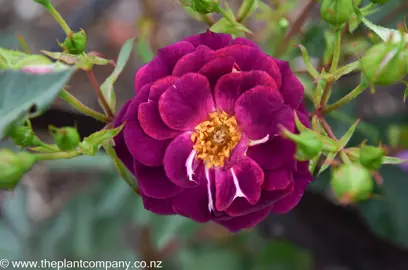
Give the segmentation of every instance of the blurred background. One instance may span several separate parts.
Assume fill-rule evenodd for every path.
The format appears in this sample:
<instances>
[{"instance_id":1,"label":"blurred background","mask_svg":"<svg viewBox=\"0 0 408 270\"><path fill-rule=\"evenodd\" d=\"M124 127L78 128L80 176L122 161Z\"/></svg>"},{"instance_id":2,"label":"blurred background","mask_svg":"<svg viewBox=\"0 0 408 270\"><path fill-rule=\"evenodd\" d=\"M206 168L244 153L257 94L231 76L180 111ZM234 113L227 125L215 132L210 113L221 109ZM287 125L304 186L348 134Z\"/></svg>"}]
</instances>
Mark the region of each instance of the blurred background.
<instances>
[{"instance_id":1,"label":"blurred background","mask_svg":"<svg viewBox=\"0 0 408 270\"><path fill-rule=\"evenodd\" d=\"M212 223L198 224L179 216L156 216L144 210L140 199L117 174L109 158L102 153L93 158L85 157L39 164L28 174L14 192L0 192L0 258L34 260L48 259L53 260L162 260L163 269L286 270L408 270L408 174L396 166L386 166L381 170L382 181L373 199L354 205L339 205L333 197L328 184L329 170L317 177L298 206L287 215L273 215L254 229L237 234L231 234L221 227ZM122 45L128 38L136 37L138 41L134 53L116 85L118 107L134 95L133 78L137 69L152 58L158 49L186 37L207 30L207 25L192 18L176 0L52 0L56 7L74 30L85 29L89 38L89 50L99 52L107 59L115 59ZM293 44L302 43L307 49L318 67L327 47L328 25L321 23L318 2L306 0L262 0L261 8L245 23L256 35L248 37L259 43L267 53L291 60L292 68L305 84L306 93L314 83L304 73L303 61L297 49L289 46L286 52L281 53L282 28L285 22L290 26L306 8L309 16L297 35L293 35ZM329 115L329 121L336 134L342 135L356 118L364 119L351 143L356 145L365 139L374 144L380 140L386 144L391 144L390 153L397 154L408 148L408 110L402 99L405 87L401 84L378 89L374 95L367 93L341 110ZM31 0L0 0L0 47L22 49L16 35L23 36L34 54L41 50L60 51L56 40L62 41L65 37L61 29L42 7ZM64 126L77 124L83 137L103 128L103 124L76 113L62 100L57 100L48 112L33 120L34 130L46 140L48 125ZM369 18L378 24L395 28L408 14L408 2L404 0L391 0ZM368 47L367 30L362 27L352 34L346 33L342 58L345 63L359 57ZM85 104L100 111L97 100L84 72L77 72L71 81L68 90ZM342 96L359 81L358 74L344 77L336 86L333 99ZM112 66L94 67L100 82L112 72ZM239 7L241 0L227 0L232 8ZM8 142L1 142L2 146L11 147Z\"/></svg>"}]
</instances>

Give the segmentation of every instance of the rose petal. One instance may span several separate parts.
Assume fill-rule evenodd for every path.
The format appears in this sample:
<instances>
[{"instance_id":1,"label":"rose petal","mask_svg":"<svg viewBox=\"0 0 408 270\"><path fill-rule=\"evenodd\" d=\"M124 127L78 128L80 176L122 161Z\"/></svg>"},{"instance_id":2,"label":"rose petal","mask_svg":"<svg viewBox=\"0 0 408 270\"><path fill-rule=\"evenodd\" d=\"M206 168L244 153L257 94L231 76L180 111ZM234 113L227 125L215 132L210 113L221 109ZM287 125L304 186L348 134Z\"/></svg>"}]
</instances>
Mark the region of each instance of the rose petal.
<instances>
[{"instance_id":1,"label":"rose petal","mask_svg":"<svg viewBox=\"0 0 408 270\"><path fill-rule=\"evenodd\" d=\"M172 199L173 198L167 199L154 199L146 196L142 194L142 198L144 206L145 209L150 211L156 214L163 215L174 215L175 211L173 210Z\"/></svg>"},{"instance_id":2,"label":"rose petal","mask_svg":"<svg viewBox=\"0 0 408 270\"><path fill-rule=\"evenodd\" d=\"M147 166L159 166L163 164L163 160L165 151L171 140L156 140L145 134L140 126L138 122L132 121L128 121L124 129L124 136L127 147L132 156L136 159L143 164Z\"/></svg>"},{"instance_id":3,"label":"rose petal","mask_svg":"<svg viewBox=\"0 0 408 270\"><path fill-rule=\"evenodd\" d=\"M164 140L174 138L181 132L170 128L165 124L161 118L158 107L157 103L153 101L149 101L144 103L139 106L138 111L138 117L140 125L145 133L154 139L159 140Z\"/></svg>"},{"instance_id":4,"label":"rose petal","mask_svg":"<svg viewBox=\"0 0 408 270\"><path fill-rule=\"evenodd\" d=\"M289 140L283 138L279 136L276 136L272 139L265 143L249 147L247 152L248 156L258 163L262 168L270 170L274 170L279 168L283 166L290 167L294 167L295 160L294 158L296 151L296 144Z\"/></svg>"},{"instance_id":5,"label":"rose petal","mask_svg":"<svg viewBox=\"0 0 408 270\"><path fill-rule=\"evenodd\" d=\"M208 80L203 76L199 74L189 73L180 78L173 87L170 87L161 97L159 101L159 109L161 117L166 125L173 129L185 131L192 130L197 125L208 118L208 113L214 110L214 103L212 98L210 86Z\"/></svg>"},{"instance_id":6,"label":"rose petal","mask_svg":"<svg viewBox=\"0 0 408 270\"><path fill-rule=\"evenodd\" d=\"M190 155L193 150L193 143L191 140L191 136L192 132L185 132L173 140L168 147L165 154L164 159L164 167L166 174L173 183L181 187L194 187L198 185L198 182L195 180L191 181L188 176L186 162Z\"/></svg>"},{"instance_id":7,"label":"rose petal","mask_svg":"<svg viewBox=\"0 0 408 270\"><path fill-rule=\"evenodd\" d=\"M277 64L274 59L267 55L257 48L250 46L237 44L235 45L229 46L217 51L217 56L231 56L234 58L240 69L242 71L262 70L266 72L275 80L276 84L280 89L282 80L279 68Z\"/></svg>"},{"instance_id":8,"label":"rose petal","mask_svg":"<svg viewBox=\"0 0 408 270\"><path fill-rule=\"evenodd\" d=\"M123 163L127 168L129 171L133 172L133 158L129 151L128 150L124 140L124 133L123 131L118 134L118 135L114 137L115 147L114 145L115 153L116 151L118 157ZM123 124L123 118L127 111L132 100L128 100L122 107L121 110L117 116L113 125L113 128L116 128Z\"/></svg>"},{"instance_id":9,"label":"rose petal","mask_svg":"<svg viewBox=\"0 0 408 270\"><path fill-rule=\"evenodd\" d=\"M139 69L135 76L135 92L138 93L141 88L147 84L152 83L157 80L168 75L170 75L170 72L166 64L160 58L156 57L151 61Z\"/></svg>"},{"instance_id":10,"label":"rose petal","mask_svg":"<svg viewBox=\"0 0 408 270\"><path fill-rule=\"evenodd\" d=\"M149 92L150 92L151 84L146 84L148 85L143 86L137 94L132 100L127 111L123 117L123 121L127 120L128 121L138 121L138 109L140 105L148 100Z\"/></svg>"},{"instance_id":11,"label":"rose petal","mask_svg":"<svg viewBox=\"0 0 408 270\"><path fill-rule=\"evenodd\" d=\"M207 222L213 218L213 216L209 209L209 199L207 185L205 178L204 169L204 165L201 165L198 169L196 175L199 186L192 188L184 189L184 191L178 195L173 199L173 208L175 212L183 216L185 216L194 220L197 222Z\"/></svg>"},{"instance_id":12,"label":"rose petal","mask_svg":"<svg viewBox=\"0 0 408 270\"><path fill-rule=\"evenodd\" d=\"M232 38L230 35L226 34L216 33L209 31L208 32L197 35L188 37L183 40L189 42L196 47L200 45L204 45L214 50L217 50L224 47L228 46L231 42Z\"/></svg>"},{"instance_id":13,"label":"rose petal","mask_svg":"<svg viewBox=\"0 0 408 270\"><path fill-rule=\"evenodd\" d=\"M163 48L158 51L158 58L163 61L162 62L166 64L170 73L171 73L178 60L183 56L194 51L195 47L189 42L185 41L181 41Z\"/></svg>"},{"instance_id":14,"label":"rose petal","mask_svg":"<svg viewBox=\"0 0 408 270\"><path fill-rule=\"evenodd\" d=\"M183 191L183 188L177 186L172 183L167 177L164 171L164 167L151 167L143 165L136 160L134 164L134 169L137 180L138 186L143 194L151 198L158 199L167 199L173 197Z\"/></svg>"},{"instance_id":15,"label":"rose petal","mask_svg":"<svg viewBox=\"0 0 408 270\"><path fill-rule=\"evenodd\" d=\"M237 101L235 107L235 115L241 128L248 136L252 140L261 139L268 135L271 137L278 134L280 130L280 125L282 125L291 131L294 129L294 115L293 111L289 106L285 105L279 92L270 90L272 89L264 86L258 86L241 95Z\"/></svg>"},{"instance_id":16,"label":"rose petal","mask_svg":"<svg viewBox=\"0 0 408 270\"><path fill-rule=\"evenodd\" d=\"M178 77L172 76L168 76L158 80L154 83L151 86L149 94L148 99L153 101L158 102L161 96L170 86L174 85Z\"/></svg>"},{"instance_id":17,"label":"rose petal","mask_svg":"<svg viewBox=\"0 0 408 270\"><path fill-rule=\"evenodd\" d=\"M237 217L235 217L229 220L224 220L214 221L217 223L224 226L229 230L232 232L237 232L243 229L249 229L255 226L265 219L269 214L271 210L271 207L267 207L259 211L249 214Z\"/></svg>"},{"instance_id":18,"label":"rose petal","mask_svg":"<svg viewBox=\"0 0 408 270\"><path fill-rule=\"evenodd\" d=\"M238 161L244 157L248 149L248 140L247 136L243 133L239 142L234 148L230 156L225 165L225 168L228 169L235 165Z\"/></svg>"},{"instance_id":19,"label":"rose petal","mask_svg":"<svg viewBox=\"0 0 408 270\"><path fill-rule=\"evenodd\" d=\"M225 212L229 215L234 217L249 214L263 209L270 206L274 203L289 195L293 192L294 188L294 182L291 182L287 188L283 190L276 190L272 191L262 190L261 197L259 201L256 205L252 205L247 202L244 198L239 198L235 199L229 208Z\"/></svg>"},{"instance_id":20,"label":"rose petal","mask_svg":"<svg viewBox=\"0 0 408 270\"><path fill-rule=\"evenodd\" d=\"M256 86L260 86L261 85L270 87L272 91L278 91L276 83L266 72L262 71L250 71L248 72L236 72L225 75L220 78L215 86L214 93L215 99L217 106L229 114L233 114L236 101L242 94Z\"/></svg>"},{"instance_id":21,"label":"rose petal","mask_svg":"<svg viewBox=\"0 0 408 270\"><path fill-rule=\"evenodd\" d=\"M244 38L238 37L236 38L232 41L231 45L237 45L235 44L245 45L258 49L260 49L257 44L250 40Z\"/></svg>"},{"instance_id":22,"label":"rose petal","mask_svg":"<svg viewBox=\"0 0 408 270\"><path fill-rule=\"evenodd\" d=\"M294 191L289 195L274 203L271 211L275 213L282 214L286 213L293 209L299 202L302 197L310 179L307 177L298 176L294 176Z\"/></svg>"},{"instance_id":23,"label":"rose petal","mask_svg":"<svg viewBox=\"0 0 408 270\"><path fill-rule=\"evenodd\" d=\"M123 105L118 115L116 117L113 126L115 128L119 127L123 122L123 118L127 111L132 101L132 99L130 99Z\"/></svg>"},{"instance_id":24,"label":"rose petal","mask_svg":"<svg viewBox=\"0 0 408 270\"><path fill-rule=\"evenodd\" d=\"M210 61L203 66L201 68L198 73L202 74L202 75L206 76L210 83L211 89L213 89L216 84L217 80L224 75L232 72L234 66L235 60L231 57L218 57Z\"/></svg>"},{"instance_id":25,"label":"rose petal","mask_svg":"<svg viewBox=\"0 0 408 270\"><path fill-rule=\"evenodd\" d=\"M288 62L280 60L275 59L275 63L276 62L280 70L282 78L282 85L280 89L286 105L287 104L293 108L297 108L302 101L304 94L304 89L301 83L291 70Z\"/></svg>"},{"instance_id":26,"label":"rose petal","mask_svg":"<svg viewBox=\"0 0 408 270\"><path fill-rule=\"evenodd\" d=\"M265 177L263 188L270 191L277 190L283 190L287 188L293 181L293 176L291 171L285 168L280 168L282 169L272 170L268 170L264 171Z\"/></svg>"},{"instance_id":27,"label":"rose petal","mask_svg":"<svg viewBox=\"0 0 408 270\"><path fill-rule=\"evenodd\" d=\"M194 52L187 54L180 59L175 66L172 73L173 76L181 76L190 72L197 72L206 64L212 60L216 58L216 53L212 50L205 46L201 45Z\"/></svg>"}]
</instances>

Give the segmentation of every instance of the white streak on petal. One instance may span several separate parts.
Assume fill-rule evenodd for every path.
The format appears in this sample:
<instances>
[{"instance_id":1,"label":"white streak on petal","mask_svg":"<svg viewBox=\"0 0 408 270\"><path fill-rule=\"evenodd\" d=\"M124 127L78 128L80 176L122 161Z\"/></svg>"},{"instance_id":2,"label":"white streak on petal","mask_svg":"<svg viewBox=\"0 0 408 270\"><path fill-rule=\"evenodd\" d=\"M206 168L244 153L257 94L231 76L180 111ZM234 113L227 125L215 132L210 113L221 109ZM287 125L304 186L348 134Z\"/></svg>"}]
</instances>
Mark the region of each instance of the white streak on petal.
<instances>
[{"instance_id":1,"label":"white streak on petal","mask_svg":"<svg viewBox=\"0 0 408 270\"><path fill-rule=\"evenodd\" d=\"M265 143L269 140L270 136L269 134L267 135L263 138L258 140L249 140L249 141L248 145L251 146L253 146Z\"/></svg>"},{"instance_id":2,"label":"white streak on petal","mask_svg":"<svg viewBox=\"0 0 408 270\"><path fill-rule=\"evenodd\" d=\"M236 193L234 197L234 199L238 197L242 197L246 198L246 197L242 191L239 185L239 182L235 173L232 167L231 170L231 171L234 183L236 189Z\"/></svg>"},{"instance_id":3,"label":"white streak on petal","mask_svg":"<svg viewBox=\"0 0 408 270\"><path fill-rule=\"evenodd\" d=\"M193 150L189 155L186 161L185 165L187 170L187 174L190 181L196 182L193 178L194 172L193 165L194 159L197 153L196 150Z\"/></svg>"},{"instance_id":4,"label":"white streak on petal","mask_svg":"<svg viewBox=\"0 0 408 270\"><path fill-rule=\"evenodd\" d=\"M207 181L208 199L209 200L208 204L208 208L210 212L210 213L214 212L214 208L211 189L211 184L209 170L208 166L205 165L205 174Z\"/></svg>"}]
</instances>

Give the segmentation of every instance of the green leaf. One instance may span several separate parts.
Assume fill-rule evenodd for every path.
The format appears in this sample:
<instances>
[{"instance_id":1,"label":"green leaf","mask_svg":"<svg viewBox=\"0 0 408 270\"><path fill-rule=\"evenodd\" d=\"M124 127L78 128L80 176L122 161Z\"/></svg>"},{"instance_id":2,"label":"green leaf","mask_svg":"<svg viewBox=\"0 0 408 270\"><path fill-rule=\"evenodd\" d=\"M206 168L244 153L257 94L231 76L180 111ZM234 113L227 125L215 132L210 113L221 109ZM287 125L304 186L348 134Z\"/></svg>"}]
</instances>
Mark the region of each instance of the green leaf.
<instances>
[{"instance_id":1,"label":"green leaf","mask_svg":"<svg viewBox=\"0 0 408 270\"><path fill-rule=\"evenodd\" d=\"M107 143L112 139L118 134L120 133L124 126L125 125L122 125L114 129L110 129L102 130L93 134L88 137L87 137L80 143L79 148L81 149L82 153L86 155L95 156L97 152L100 148L103 145Z\"/></svg>"},{"instance_id":2,"label":"green leaf","mask_svg":"<svg viewBox=\"0 0 408 270\"><path fill-rule=\"evenodd\" d=\"M46 110L49 105L53 102L72 75L74 69L70 68L67 68L63 71L50 73L39 75L16 71L0 71L0 115L2 116L0 120L0 139L5 136L7 128L16 121L17 121L28 116L37 116Z\"/></svg>"},{"instance_id":3,"label":"green leaf","mask_svg":"<svg viewBox=\"0 0 408 270\"><path fill-rule=\"evenodd\" d=\"M347 145L355 131L360 121L359 118L348 130L344 136L339 140L338 139L338 143L339 149L341 149L345 147Z\"/></svg>"},{"instance_id":4,"label":"green leaf","mask_svg":"<svg viewBox=\"0 0 408 270\"><path fill-rule=\"evenodd\" d=\"M101 89L106 101L113 112L114 112L116 103L116 98L113 86L116 81L127 63L133 49L135 39L133 38L126 41L122 47L117 60L116 65L112 73L104 82L101 86Z\"/></svg>"},{"instance_id":5,"label":"green leaf","mask_svg":"<svg viewBox=\"0 0 408 270\"><path fill-rule=\"evenodd\" d=\"M44 56L35 54L27 54L19 51L11 50L0 48L0 70L9 69L18 70L25 66L32 65L48 65L53 64L51 60Z\"/></svg>"}]
</instances>

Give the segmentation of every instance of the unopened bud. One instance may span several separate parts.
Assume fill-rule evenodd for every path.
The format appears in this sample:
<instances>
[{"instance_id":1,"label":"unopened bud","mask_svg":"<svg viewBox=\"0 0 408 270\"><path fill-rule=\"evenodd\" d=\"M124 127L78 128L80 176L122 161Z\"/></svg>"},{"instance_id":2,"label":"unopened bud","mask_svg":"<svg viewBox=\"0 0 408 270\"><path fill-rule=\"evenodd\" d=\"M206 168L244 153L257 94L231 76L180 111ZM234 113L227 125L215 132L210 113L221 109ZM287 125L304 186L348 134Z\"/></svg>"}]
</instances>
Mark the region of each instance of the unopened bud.
<instances>
[{"instance_id":1,"label":"unopened bud","mask_svg":"<svg viewBox=\"0 0 408 270\"><path fill-rule=\"evenodd\" d=\"M320 11L321 17L328 23L334 25L341 25L349 20L352 15L354 12L353 4L353 0L323 0Z\"/></svg>"},{"instance_id":2,"label":"unopened bud","mask_svg":"<svg viewBox=\"0 0 408 270\"><path fill-rule=\"evenodd\" d=\"M345 203L356 202L368 199L372 193L374 187L374 183L371 176L370 172L365 168L359 164L344 164L333 172L331 179L331 185L334 192L336 196L341 202Z\"/></svg>"},{"instance_id":3,"label":"unopened bud","mask_svg":"<svg viewBox=\"0 0 408 270\"><path fill-rule=\"evenodd\" d=\"M360 164L364 166L366 168L370 170L374 171L380 168L383 163L384 151L383 149L379 147L369 146L363 146L360 150Z\"/></svg>"},{"instance_id":4,"label":"unopened bud","mask_svg":"<svg viewBox=\"0 0 408 270\"><path fill-rule=\"evenodd\" d=\"M85 51L87 43L87 36L84 30L81 29L79 32L74 33L69 37L67 37L61 45L61 47L69 53L75 55L83 53Z\"/></svg>"},{"instance_id":5,"label":"unopened bud","mask_svg":"<svg viewBox=\"0 0 408 270\"><path fill-rule=\"evenodd\" d=\"M60 128L50 127L51 134L53 137L56 144L61 150L66 151L73 150L79 145L80 141L80 136L78 132L75 128L71 127L66 127Z\"/></svg>"},{"instance_id":6,"label":"unopened bud","mask_svg":"<svg viewBox=\"0 0 408 270\"><path fill-rule=\"evenodd\" d=\"M35 157L30 153L24 152L15 153L11 151L3 148L0 152L0 189L4 189L9 190L14 189L18 184L21 179L26 172L31 169L35 161Z\"/></svg>"},{"instance_id":7,"label":"unopened bud","mask_svg":"<svg viewBox=\"0 0 408 270\"><path fill-rule=\"evenodd\" d=\"M323 147L323 143L318 137L315 133L309 130L304 131L300 134L294 134L288 131L289 130L284 130L283 133L286 137L296 143L297 147L296 159L300 161L304 161L309 160L315 157L322 151Z\"/></svg>"},{"instance_id":8,"label":"unopened bud","mask_svg":"<svg viewBox=\"0 0 408 270\"><path fill-rule=\"evenodd\" d=\"M39 139L34 133L32 129L28 126L15 126L9 131L8 136L12 139L15 144L21 147L36 146L40 146L41 141Z\"/></svg>"},{"instance_id":9,"label":"unopened bud","mask_svg":"<svg viewBox=\"0 0 408 270\"><path fill-rule=\"evenodd\" d=\"M361 60L361 67L364 74L367 79L371 84L384 85L390 85L395 83L403 79L408 72L408 59L401 51L400 44L388 43L383 42L375 45L369 49Z\"/></svg>"}]
</instances>

